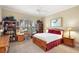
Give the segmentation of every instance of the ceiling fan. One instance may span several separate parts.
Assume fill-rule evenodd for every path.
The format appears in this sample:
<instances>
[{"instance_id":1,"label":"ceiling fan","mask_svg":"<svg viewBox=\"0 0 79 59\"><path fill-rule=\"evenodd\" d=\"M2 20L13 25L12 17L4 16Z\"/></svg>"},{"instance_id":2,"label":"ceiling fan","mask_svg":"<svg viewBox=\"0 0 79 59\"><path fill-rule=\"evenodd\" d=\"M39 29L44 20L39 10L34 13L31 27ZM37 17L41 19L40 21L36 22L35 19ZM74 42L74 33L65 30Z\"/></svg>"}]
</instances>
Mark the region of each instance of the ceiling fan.
<instances>
[{"instance_id":1,"label":"ceiling fan","mask_svg":"<svg viewBox=\"0 0 79 59\"><path fill-rule=\"evenodd\" d=\"M49 12L49 11L43 9L43 8L40 8L36 9L36 11L37 12L39 16L43 15Z\"/></svg>"}]
</instances>

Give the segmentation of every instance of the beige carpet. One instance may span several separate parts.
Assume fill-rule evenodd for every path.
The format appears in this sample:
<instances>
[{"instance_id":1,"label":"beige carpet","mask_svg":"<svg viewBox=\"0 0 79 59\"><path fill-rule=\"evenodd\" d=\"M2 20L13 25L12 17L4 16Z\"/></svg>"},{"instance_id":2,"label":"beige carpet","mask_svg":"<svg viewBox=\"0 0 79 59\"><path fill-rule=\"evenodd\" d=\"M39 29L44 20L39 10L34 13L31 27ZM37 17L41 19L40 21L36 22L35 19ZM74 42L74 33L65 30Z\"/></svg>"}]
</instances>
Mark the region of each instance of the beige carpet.
<instances>
[{"instance_id":1,"label":"beige carpet","mask_svg":"<svg viewBox=\"0 0 79 59\"><path fill-rule=\"evenodd\" d=\"M73 48L66 46L62 44L58 46L53 48L50 50L46 52L45 52L31 41L32 40L26 40L22 42L14 42L10 43L9 53L78 53L79 52L79 48Z\"/></svg>"}]
</instances>

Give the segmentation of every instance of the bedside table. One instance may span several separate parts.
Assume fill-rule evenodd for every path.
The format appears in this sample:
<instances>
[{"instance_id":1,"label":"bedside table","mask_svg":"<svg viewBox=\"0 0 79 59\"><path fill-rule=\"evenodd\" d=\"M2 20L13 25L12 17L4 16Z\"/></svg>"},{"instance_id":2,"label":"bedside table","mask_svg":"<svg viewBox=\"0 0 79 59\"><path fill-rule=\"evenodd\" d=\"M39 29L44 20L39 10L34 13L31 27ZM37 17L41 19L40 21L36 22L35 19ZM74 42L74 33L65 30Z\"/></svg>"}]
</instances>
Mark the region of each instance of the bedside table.
<instances>
[{"instance_id":1,"label":"bedside table","mask_svg":"<svg viewBox=\"0 0 79 59\"><path fill-rule=\"evenodd\" d=\"M63 39L63 43L68 46L74 47L74 39L72 39L64 37Z\"/></svg>"}]
</instances>

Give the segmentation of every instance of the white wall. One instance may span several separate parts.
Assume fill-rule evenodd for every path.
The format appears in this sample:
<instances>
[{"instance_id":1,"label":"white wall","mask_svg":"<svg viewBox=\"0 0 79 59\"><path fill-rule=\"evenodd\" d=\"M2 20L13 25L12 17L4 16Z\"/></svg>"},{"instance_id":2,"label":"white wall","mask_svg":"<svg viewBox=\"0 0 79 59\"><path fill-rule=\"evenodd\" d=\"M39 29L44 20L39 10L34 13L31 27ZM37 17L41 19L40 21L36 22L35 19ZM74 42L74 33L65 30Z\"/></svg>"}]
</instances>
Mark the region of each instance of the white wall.
<instances>
[{"instance_id":1,"label":"white wall","mask_svg":"<svg viewBox=\"0 0 79 59\"><path fill-rule=\"evenodd\" d=\"M2 8L0 6L0 21L2 21Z\"/></svg>"},{"instance_id":2,"label":"white wall","mask_svg":"<svg viewBox=\"0 0 79 59\"><path fill-rule=\"evenodd\" d=\"M76 7L74 7L70 9L64 11L51 15L47 17L46 17L44 21L45 21L44 24L44 30L45 32L47 28L51 28L50 24L51 20L58 17L62 17L63 21L63 27L60 27L64 29L66 27L70 25L72 28L72 26L76 28L73 28L77 30L73 31L72 31L71 35L72 33L72 38L73 38L77 41L79 41L79 6ZM68 33L69 32L65 31L65 35L63 36L68 37Z\"/></svg>"}]
</instances>

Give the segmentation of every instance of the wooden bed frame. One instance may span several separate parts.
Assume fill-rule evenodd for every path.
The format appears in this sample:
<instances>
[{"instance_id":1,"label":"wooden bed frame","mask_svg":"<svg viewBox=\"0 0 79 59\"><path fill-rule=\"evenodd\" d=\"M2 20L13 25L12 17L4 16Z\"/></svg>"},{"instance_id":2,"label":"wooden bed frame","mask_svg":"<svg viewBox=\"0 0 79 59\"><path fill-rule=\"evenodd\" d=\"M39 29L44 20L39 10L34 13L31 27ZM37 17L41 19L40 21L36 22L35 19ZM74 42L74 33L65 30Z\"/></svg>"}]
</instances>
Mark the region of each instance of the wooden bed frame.
<instances>
[{"instance_id":1,"label":"wooden bed frame","mask_svg":"<svg viewBox=\"0 0 79 59\"><path fill-rule=\"evenodd\" d=\"M33 43L34 43L44 50L45 51L47 51L56 46L58 46L58 45L63 43L62 38L60 39L58 39L49 43L47 43L43 40L40 39L33 36L32 39ZM63 31L64 34L64 31L62 30L59 31ZM63 35L62 36L63 38Z\"/></svg>"},{"instance_id":2,"label":"wooden bed frame","mask_svg":"<svg viewBox=\"0 0 79 59\"><path fill-rule=\"evenodd\" d=\"M34 37L32 37L32 39L33 43L34 43L44 50L45 51L47 51L54 47L60 45L58 44L62 44L62 39L59 39L51 42L47 44L46 42L38 38Z\"/></svg>"}]
</instances>

